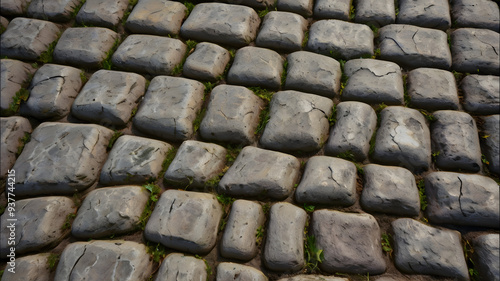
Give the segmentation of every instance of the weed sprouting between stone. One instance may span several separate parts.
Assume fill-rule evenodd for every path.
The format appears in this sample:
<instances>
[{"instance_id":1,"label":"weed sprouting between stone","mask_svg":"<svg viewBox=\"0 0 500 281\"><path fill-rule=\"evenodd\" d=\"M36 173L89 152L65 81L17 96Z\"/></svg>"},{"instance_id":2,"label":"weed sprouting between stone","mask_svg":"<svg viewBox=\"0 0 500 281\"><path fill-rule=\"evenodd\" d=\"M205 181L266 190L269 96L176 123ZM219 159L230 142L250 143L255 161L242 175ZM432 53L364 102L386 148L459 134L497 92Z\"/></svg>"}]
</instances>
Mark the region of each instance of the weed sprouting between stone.
<instances>
[{"instance_id":1,"label":"weed sprouting between stone","mask_svg":"<svg viewBox=\"0 0 500 281\"><path fill-rule=\"evenodd\" d=\"M256 230L255 236L256 238L256 243L257 245L261 245L264 235L264 228L263 226L259 226Z\"/></svg>"},{"instance_id":2,"label":"weed sprouting between stone","mask_svg":"<svg viewBox=\"0 0 500 281\"><path fill-rule=\"evenodd\" d=\"M111 138L108 144L107 149L108 150L110 150L111 149L118 138L123 135L123 132L117 131L115 129L114 133Z\"/></svg>"},{"instance_id":3,"label":"weed sprouting between stone","mask_svg":"<svg viewBox=\"0 0 500 281\"><path fill-rule=\"evenodd\" d=\"M69 229L71 229L72 225L72 223L74 220L76 216L76 214L75 213L71 213L67 215L64 223L61 228L62 231Z\"/></svg>"},{"instance_id":4,"label":"weed sprouting between stone","mask_svg":"<svg viewBox=\"0 0 500 281\"><path fill-rule=\"evenodd\" d=\"M156 203L159 199L161 189L158 185L154 184L147 184L142 187L151 193L148 199L148 200L139 220L138 227L140 230L144 230L146 226L148 220L151 215Z\"/></svg>"},{"instance_id":5,"label":"weed sprouting between stone","mask_svg":"<svg viewBox=\"0 0 500 281\"><path fill-rule=\"evenodd\" d=\"M424 179L420 179L417 183L418 191L419 189L420 206L422 211L425 211L428 205L427 199L425 191L425 183Z\"/></svg>"},{"instance_id":6,"label":"weed sprouting between stone","mask_svg":"<svg viewBox=\"0 0 500 281\"><path fill-rule=\"evenodd\" d=\"M19 139L19 143L20 143L16 152L16 157L18 157L22 152L25 146L29 141L30 143L31 138L31 134L27 132L26 131L23 137Z\"/></svg>"},{"instance_id":7,"label":"weed sprouting between stone","mask_svg":"<svg viewBox=\"0 0 500 281\"><path fill-rule=\"evenodd\" d=\"M187 18L194 8L196 6L192 3L187 1L184 1L183 3L186 7L187 8L185 18Z\"/></svg>"},{"instance_id":8,"label":"weed sprouting between stone","mask_svg":"<svg viewBox=\"0 0 500 281\"><path fill-rule=\"evenodd\" d=\"M52 253L51 253L47 259L47 267L48 267L50 272L56 271L55 270L60 258L60 255Z\"/></svg>"},{"instance_id":9,"label":"weed sprouting between stone","mask_svg":"<svg viewBox=\"0 0 500 281\"><path fill-rule=\"evenodd\" d=\"M314 273L318 271L319 269L319 265L324 259L324 257L323 250L316 247L315 236L311 235L307 235L305 240L306 240L304 244L305 246L305 255L306 271L309 273Z\"/></svg>"},{"instance_id":10,"label":"weed sprouting between stone","mask_svg":"<svg viewBox=\"0 0 500 281\"><path fill-rule=\"evenodd\" d=\"M390 240L391 242L391 235L386 233L383 233L381 236L381 243L383 251L389 255L391 258L392 256L393 250Z\"/></svg>"},{"instance_id":11,"label":"weed sprouting between stone","mask_svg":"<svg viewBox=\"0 0 500 281\"><path fill-rule=\"evenodd\" d=\"M204 261L204 262L206 266L207 277L207 281L209 280L209 278L213 273L211 266L209 264L206 259L198 255L195 255L196 258Z\"/></svg>"},{"instance_id":12,"label":"weed sprouting between stone","mask_svg":"<svg viewBox=\"0 0 500 281\"><path fill-rule=\"evenodd\" d=\"M111 60L113 54L117 49L121 42L121 38L119 36L115 41L111 49L105 54L105 58L100 64L100 65L103 69L110 70L114 67L113 66Z\"/></svg>"}]
</instances>

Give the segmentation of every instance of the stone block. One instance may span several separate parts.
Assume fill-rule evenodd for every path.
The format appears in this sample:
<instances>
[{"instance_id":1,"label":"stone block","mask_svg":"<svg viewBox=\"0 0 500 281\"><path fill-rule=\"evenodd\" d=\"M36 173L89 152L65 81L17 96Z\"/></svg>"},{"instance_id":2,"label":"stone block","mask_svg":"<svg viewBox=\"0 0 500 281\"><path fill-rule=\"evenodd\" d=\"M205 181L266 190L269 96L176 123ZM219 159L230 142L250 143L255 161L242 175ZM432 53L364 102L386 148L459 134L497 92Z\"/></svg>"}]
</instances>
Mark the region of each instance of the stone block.
<instances>
[{"instance_id":1,"label":"stone block","mask_svg":"<svg viewBox=\"0 0 500 281\"><path fill-rule=\"evenodd\" d=\"M6 116L13 115L15 112L10 107L17 92L23 87L27 87L30 80L30 76L36 71L30 64L26 63L16 60L6 59L2 59L0 62L1 67L0 86L0 108L1 116Z\"/></svg>"},{"instance_id":2,"label":"stone block","mask_svg":"<svg viewBox=\"0 0 500 281\"><path fill-rule=\"evenodd\" d=\"M401 0L399 3L399 13L397 17L397 24L403 24L414 25L429 28L434 28L446 31L451 25L450 7L449 6L448 0L422 0L418 1L408 0Z\"/></svg>"},{"instance_id":3,"label":"stone block","mask_svg":"<svg viewBox=\"0 0 500 281\"><path fill-rule=\"evenodd\" d=\"M314 17L324 19L337 19L347 21L349 20L350 12L351 8L352 0L316 0L314 8Z\"/></svg>"},{"instance_id":4,"label":"stone block","mask_svg":"<svg viewBox=\"0 0 500 281\"><path fill-rule=\"evenodd\" d=\"M471 28L461 28L451 32L451 48L453 59L453 69L459 72L500 75L500 59L498 51L500 48L500 34L491 30Z\"/></svg>"},{"instance_id":5,"label":"stone block","mask_svg":"<svg viewBox=\"0 0 500 281\"><path fill-rule=\"evenodd\" d=\"M183 19L186 17L187 9L183 4L178 2L165 0L141 0L136 5L130 14L125 24L127 29L134 33L149 34L164 36L179 34Z\"/></svg>"},{"instance_id":6,"label":"stone block","mask_svg":"<svg viewBox=\"0 0 500 281\"><path fill-rule=\"evenodd\" d=\"M71 20L73 16L72 14L75 10L82 0L62 0L56 1L36 0L32 0L28 6L27 13L30 17L47 20L58 22L67 22Z\"/></svg>"},{"instance_id":7,"label":"stone block","mask_svg":"<svg viewBox=\"0 0 500 281\"><path fill-rule=\"evenodd\" d=\"M267 281L268 279L262 272L250 266L243 265L235 263L225 262L220 262L217 267L217 271L216 280L219 281L247 280L258 281Z\"/></svg>"},{"instance_id":8,"label":"stone block","mask_svg":"<svg viewBox=\"0 0 500 281\"><path fill-rule=\"evenodd\" d=\"M207 279L207 272L205 263L200 259L191 256L187 256L183 254L177 253L172 253L167 256L162 262L157 275L155 281L193 281L197 280L199 281L203 281Z\"/></svg>"},{"instance_id":9,"label":"stone block","mask_svg":"<svg viewBox=\"0 0 500 281\"><path fill-rule=\"evenodd\" d=\"M112 29L120 23L129 5L129 1L125 0L118 0L114 1L113 5L109 5L111 4L105 0L86 0L76 16L76 21L81 24L88 24L96 26L100 26Z\"/></svg>"},{"instance_id":10,"label":"stone block","mask_svg":"<svg viewBox=\"0 0 500 281\"><path fill-rule=\"evenodd\" d=\"M316 275L306 274L308 275L298 275L291 277L287 277L279 279L278 281L347 281L350 279L332 276L318 275Z\"/></svg>"},{"instance_id":11,"label":"stone block","mask_svg":"<svg viewBox=\"0 0 500 281\"><path fill-rule=\"evenodd\" d=\"M484 122L483 126L483 132L484 136L489 136L486 138L482 138L483 145L482 150L484 154L486 159L489 163L488 165L488 169L495 174L500 175L500 115L494 115L488 116L482 118Z\"/></svg>"},{"instance_id":12,"label":"stone block","mask_svg":"<svg viewBox=\"0 0 500 281\"><path fill-rule=\"evenodd\" d=\"M217 0L220 2L226 2L230 4L232 4L243 5L251 7L257 10L257 9L261 10L272 6L276 3L275 2L274 0Z\"/></svg>"},{"instance_id":13,"label":"stone block","mask_svg":"<svg viewBox=\"0 0 500 281\"><path fill-rule=\"evenodd\" d=\"M215 83L219 77L224 74L225 69L230 60L230 55L227 50L213 43L204 42L196 45L196 49L192 54L188 56L183 66L183 73L185 77L202 80L207 80Z\"/></svg>"},{"instance_id":14,"label":"stone block","mask_svg":"<svg viewBox=\"0 0 500 281\"><path fill-rule=\"evenodd\" d=\"M313 14L313 0L278 0L276 6L278 10L283 11L291 12L299 14L307 18L307 17L311 17Z\"/></svg>"},{"instance_id":15,"label":"stone block","mask_svg":"<svg viewBox=\"0 0 500 281\"><path fill-rule=\"evenodd\" d=\"M355 2L355 17L354 21L358 23L362 23L379 27L394 23L396 18L394 1L390 0L359 0Z\"/></svg>"},{"instance_id":16,"label":"stone block","mask_svg":"<svg viewBox=\"0 0 500 281\"><path fill-rule=\"evenodd\" d=\"M451 15L453 19L453 24L459 27L486 28L500 33L500 19L498 3L488 0L454 0L451 4Z\"/></svg>"},{"instance_id":17,"label":"stone block","mask_svg":"<svg viewBox=\"0 0 500 281\"><path fill-rule=\"evenodd\" d=\"M451 72L443 70L428 68L419 68L409 72L407 82L408 94L410 98L410 103L412 107L419 108L431 111L438 110L459 110L459 101L456 82L454 75Z\"/></svg>"},{"instance_id":18,"label":"stone block","mask_svg":"<svg viewBox=\"0 0 500 281\"><path fill-rule=\"evenodd\" d=\"M19 16L25 14L27 8L30 2L29 0L3 0L0 5L0 11L2 15L7 16Z\"/></svg>"},{"instance_id":19,"label":"stone block","mask_svg":"<svg viewBox=\"0 0 500 281\"><path fill-rule=\"evenodd\" d=\"M0 179L6 179L8 172L13 166L16 160L17 153L20 146L22 142L22 138L27 134L31 133L32 129L31 125L28 119L18 116L11 116L13 117L0 118L0 131L1 129L0 137L1 141L0 142L1 161L0 162Z\"/></svg>"},{"instance_id":20,"label":"stone block","mask_svg":"<svg viewBox=\"0 0 500 281\"><path fill-rule=\"evenodd\" d=\"M476 263L475 264L480 278L487 280L500 280L500 266L498 262L500 258L500 253L499 238L498 234L486 234L478 237L473 240Z\"/></svg>"},{"instance_id":21,"label":"stone block","mask_svg":"<svg viewBox=\"0 0 500 281\"><path fill-rule=\"evenodd\" d=\"M51 271L48 265L49 258L50 254L46 253L41 253L43 254L38 254L21 257L17 257L15 263L14 272L9 271L12 267L8 265L3 273L2 277L2 281L14 281L18 280L31 281L51 281L50 277Z\"/></svg>"},{"instance_id":22,"label":"stone block","mask_svg":"<svg viewBox=\"0 0 500 281\"><path fill-rule=\"evenodd\" d=\"M464 106L465 110L473 114L482 115L500 114L500 77L491 75L468 75L462 79L460 87L464 95Z\"/></svg>"},{"instance_id":23,"label":"stone block","mask_svg":"<svg viewBox=\"0 0 500 281\"><path fill-rule=\"evenodd\" d=\"M255 42L258 47L268 48L282 51L287 53L301 50L304 37L304 33L307 29L308 23L306 19L299 15L289 12L271 11L264 17L263 22Z\"/></svg>"}]
</instances>

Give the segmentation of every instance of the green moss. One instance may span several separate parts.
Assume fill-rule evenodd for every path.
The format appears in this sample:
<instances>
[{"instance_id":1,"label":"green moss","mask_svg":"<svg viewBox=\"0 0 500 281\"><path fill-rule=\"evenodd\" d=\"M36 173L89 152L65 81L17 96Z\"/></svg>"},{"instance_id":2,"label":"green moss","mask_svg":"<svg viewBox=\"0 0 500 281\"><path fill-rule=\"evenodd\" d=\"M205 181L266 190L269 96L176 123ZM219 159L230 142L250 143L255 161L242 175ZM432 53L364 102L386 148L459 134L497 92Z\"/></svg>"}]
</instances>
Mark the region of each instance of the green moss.
<instances>
[{"instance_id":1,"label":"green moss","mask_svg":"<svg viewBox=\"0 0 500 281\"><path fill-rule=\"evenodd\" d=\"M61 228L63 231L71 228L73 222L76 216L76 214L75 213L71 213L66 216L66 219L64 223Z\"/></svg>"},{"instance_id":2,"label":"green moss","mask_svg":"<svg viewBox=\"0 0 500 281\"><path fill-rule=\"evenodd\" d=\"M424 179L420 179L417 183L418 191L419 189L419 194L421 210L424 211L425 211L428 205L427 199L425 191L425 183Z\"/></svg>"},{"instance_id":3,"label":"green moss","mask_svg":"<svg viewBox=\"0 0 500 281\"><path fill-rule=\"evenodd\" d=\"M192 3L187 1L184 1L183 3L186 7L187 8L185 16L187 18L194 8L196 6Z\"/></svg>"},{"instance_id":4,"label":"green moss","mask_svg":"<svg viewBox=\"0 0 500 281\"><path fill-rule=\"evenodd\" d=\"M21 103L22 103L26 102L29 97L30 93L30 91L24 88L20 88L16 93L10 105L9 106L9 111L15 113L19 110Z\"/></svg>"},{"instance_id":5,"label":"green moss","mask_svg":"<svg viewBox=\"0 0 500 281\"><path fill-rule=\"evenodd\" d=\"M59 33L57 37L57 39L50 43L46 51L42 52L38 59L38 61L44 64L47 63L52 63L53 61L53 53L56 45L59 39L61 34Z\"/></svg>"},{"instance_id":6,"label":"green moss","mask_svg":"<svg viewBox=\"0 0 500 281\"><path fill-rule=\"evenodd\" d=\"M284 87L286 82L287 72L288 61L286 60L284 60L283 67L283 71L281 77L281 87Z\"/></svg>"},{"instance_id":7,"label":"green moss","mask_svg":"<svg viewBox=\"0 0 500 281\"><path fill-rule=\"evenodd\" d=\"M52 253L51 253L48 258L47 261L47 266L51 272L55 271L55 270L60 258L60 255Z\"/></svg>"},{"instance_id":8,"label":"green moss","mask_svg":"<svg viewBox=\"0 0 500 281\"><path fill-rule=\"evenodd\" d=\"M116 131L115 129L114 133L111 138L108 144L107 149L108 150L110 150L118 138L123 135L123 133L119 131Z\"/></svg>"},{"instance_id":9,"label":"green moss","mask_svg":"<svg viewBox=\"0 0 500 281\"><path fill-rule=\"evenodd\" d=\"M100 63L101 68L108 70L111 70L113 67L111 60L113 54L117 49L121 42L121 39L118 37L115 41L111 49L107 51L105 55L105 59Z\"/></svg>"},{"instance_id":10,"label":"green moss","mask_svg":"<svg viewBox=\"0 0 500 281\"><path fill-rule=\"evenodd\" d=\"M25 146L29 141L30 143L31 138L31 134L27 132L26 131L23 137L19 139L19 145L16 153L16 157L18 157L22 152Z\"/></svg>"}]
</instances>

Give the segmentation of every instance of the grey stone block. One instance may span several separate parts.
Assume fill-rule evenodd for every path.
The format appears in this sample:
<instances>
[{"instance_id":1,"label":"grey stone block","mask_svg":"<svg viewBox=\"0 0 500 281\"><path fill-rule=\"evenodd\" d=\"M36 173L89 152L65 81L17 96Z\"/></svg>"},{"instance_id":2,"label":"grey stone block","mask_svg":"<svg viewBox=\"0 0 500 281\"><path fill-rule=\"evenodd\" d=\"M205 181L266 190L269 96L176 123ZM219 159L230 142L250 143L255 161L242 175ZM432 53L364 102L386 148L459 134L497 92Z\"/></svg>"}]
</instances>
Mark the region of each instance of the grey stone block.
<instances>
[{"instance_id":1,"label":"grey stone block","mask_svg":"<svg viewBox=\"0 0 500 281\"><path fill-rule=\"evenodd\" d=\"M487 76L479 75L467 75L461 82L460 88L462 89L464 96L464 106L465 110L474 114L483 115L496 114L500 114L500 77L491 75Z\"/></svg>"},{"instance_id":2,"label":"grey stone block","mask_svg":"<svg viewBox=\"0 0 500 281\"><path fill-rule=\"evenodd\" d=\"M149 35L130 35L120 45L112 57L111 62L120 69L128 71L146 73L153 75L170 75L176 66L182 63L183 58L186 51L187 47L183 42L178 39Z\"/></svg>"},{"instance_id":3,"label":"grey stone block","mask_svg":"<svg viewBox=\"0 0 500 281\"><path fill-rule=\"evenodd\" d=\"M9 16L16 16L23 15L25 12L30 2L29 0L2 0L0 6L0 11L2 15Z\"/></svg>"},{"instance_id":4,"label":"grey stone block","mask_svg":"<svg viewBox=\"0 0 500 281\"><path fill-rule=\"evenodd\" d=\"M396 24L392 25L388 25L380 29L379 43L381 54L381 59L386 60L393 61L405 67L409 68L428 67L432 68L449 69L451 66L452 58L447 40L447 34L440 30L418 27L410 25Z\"/></svg>"},{"instance_id":5,"label":"grey stone block","mask_svg":"<svg viewBox=\"0 0 500 281\"><path fill-rule=\"evenodd\" d=\"M2 34L6 29L9 23L9 19L8 21L5 17L1 16L0 17L0 27L1 25L3 32L2 30ZM1 10L1 5L0 8Z\"/></svg>"},{"instance_id":6,"label":"grey stone block","mask_svg":"<svg viewBox=\"0 0 500 281\"><path fill-rule=\"evenodd\" d=\"M0 62L1 67L0 86L0 108L1 116L6 116L11 115L15 113L9 108L17 92L23 87L28 87L27 83L29 83L30 75L36 71L30 64L15 60L7 59L2 59Z\"/></svg>"},{"instance_id":7,"label":"grey stone block","mask_svg":"<svg viewBox=\"0 0 500 281\"><path fill-rule=\"evenodd\" d=\"M58 38L59 28L53 23L36 19L20 18L14 18L9 24L6 31L2 33L1 37L0 50L3 56L15 59L32 60L36 60L42 53L48 49L50 44Z\"/></svg>"},{"instance_id":8,"label":"grey stone block","mask_svg":"<svg viewBox=\"0 0 500 281\"><path fill-rule=\"evenodd\" d=\"M197 113L201 108L203 102L204 90L204 85L198 81L177 77L158 76L152 79L144 98L133 120L133 124L141 131L161 139L176 141L182 141L191 138L194 132L193 125Z\"/></svg>"},{"instance_id":9,"label":"grey stone block","mask_svg":"<svg viewBox=\"0 0 500 281\"><path fill-rule=\"evenodd\" d=\"M405 273L435 275L455 278L455 280L469 280L468 270L463 253L460 233L457 231L443 230L429 226L415 220L406 218L402 218L392 222L392 227L394 231L394 258L396 267L401 271Z\"/></svg>"},{"instance_id":10,"label":"grey stone block","mask_svg":"<svg viewBox=\"0 0 500 281\"><path fill-rule=\"evenodd\" d=\"M330 19L337 19L347 21L349 20L350 11L352 0L315 0L314 15L315 18Z\"/></svg>"},{"instance_id":11,"label":"grey stone block","mask_svg":"<svg viewBox=\"0 0 500 281\"><path fill-rule=\"evenodd\" d=\"M164 192L160 198L147 224L144 232L145 238L156 243L160 243L169 248L191 253L196 254L205 254L212 250L215 245L220 221L223 214L222 208L214 195L210 194L175 190L171 189Z\"/></svg>"},{"instance_id":12,"label":"grey stone block","mask_svg":"<svg viewBox=\"0 0 500 281\"><path fill-rule=\"evenodd\" d=\"M498 3L494 3L494 1L486 0L452 0L451 14L453 19L453 23L458 27L486 28L500 33L500 19Z\"/></svg>"},{"instance_id":13,"label":"grey stone block","mask_svg":"<svg viewBox=\"0 0 500 281\"><path fill-rule=\"evenodd\" d=\"M487 138L483 138L483 146L482 150L488 162L489 162L488 167L490 171L500 176L500 115L493 115L491 116L483 117L484 124L483 125L483 132L485 136L489 136Z\"/></svg>"},{"instance_id":14,"label":"grey stone block","mask_svg":"<svg viewBox=\"0 0 500 281\"><path fill-rule=\"evenodd\" d=\"M379 27L394 23L396 18L394 1L390 0L358 0L355 4L355 17L354 21L358 23L362 23Z\"/></svg>"},{"instance_id":15,"label":"grey stone block","mask_svg":"<svg viewBox=\"0 0 500 281\"><path fill-rule=\"evenodd\" d=\"M423 27L439 29L445 31L451 26L451 22L450 9L448 0L422 0L418 1L410 0L403 0L399 2L399 13L397 17L397 24L403 24L414 25Z\"/></svg>"},{"instance_id":16,"label":"grey stone block","mask_svg":"<svg viewBox=\"0 0 500 281\"><path fill-rule=\"evenodd\" d=\"M431 111L448 109L453 110L459 109L459 98L458 98L456 81L453 74L451 72L443 70L428 68L419 68L409 72L407 82L408 94L410 98L410 104L414 107Z\"/></svg>"},{"instance_id":17,"label":"grey stone block","mask_svg":"<svg viewBox=\"0 0 500 281\"><path fill-rule=\"evenodd\" d=\"M18 116L11 116L13 117L0 118L0 145L1 158L0 165L0 179L4 179L7 175L9 170L14 164L16 160L16 155L18 148L22 143L21 139L25 136L26 133L31 133L32 129L31 125L28 119Z\"/></svg>"},{"instance_id":18,"label":"grey stone block","mask_svg":"<svg viewBox=\"0 0 500 281\"><path fill-rule=\"evenodd\" d=\"M8 265L3 273L2 277L2 281L14 281L18 280L31 281L50 281L50 269L48 265L48 262L50 254L46 253L38 254L16 258L14 272L8 271L11 267Z\"/></svg>"},{"instance_id":19,"label":"grey stone block","mask_svg":"<svg viewBox=\"0 0 500 281\"><path fill-rule=\"evenodd\" d=\"M273 4L276 2L273 0L217 0L220 2L226 2L230 4L245 5L251 7L255 9L265 9L265 8L273 6Z\"/></svg>"},{"instance_id":20,"label":"grey stone block","mask_svg":"<svg viewBox=\"0 0 500 281\"><path fill-rule=\"evenodd\" d=\"M267 232L267 239L265 245L263 257L265 266L273 271L286 272L295 272L300 270L305 266L304 253L304 229L307 218L306 212L302 209L289 203L281 202L272 205L270 212L269 226Z\"/></svg>"},{"instance_id":21,"label":"grey stone block","mask_svg":"<svg viewBox=\"0 0 500 281\"><path fill-rule=\"evenodd\" d=\"M451 33L451 49L453 57L453 69L460 72L500 75L500 59L498 51L500 48L500 34L491 30L470 28L460 28L462 29L457 29Z\"/></svg>"},{"instance_id":22,"label":"grey stone block","mask_svg":"<svg viewBox=\"0 0 500 281\"><path fill-rule=\"evenodd\" d=\"M330 132L329 138L325 146L325 155L336 156L343 154L352 154L355 160L361 162L368 158L370 145L370 141L375 131L377 123L377 116L372 107L364 103L358 102L341 102L336 107L336 122L333 128Z\"/></svg>"},{"instance_id":23,"label":"grey stone block","mask_svg":"<svg viewBox=\"0 0 500 281\"><path fill-rule=\"evenodd\" d=\"M262 272L250 266L243 265L235 263L226 262L222 262L218 264L217 269L216 281L225 281L242 280L263 281L267 281L268 279Z\"/></svg>"},{"instance_id":24,"label":"grey stone block","mask_svg":"<svg viewBox=\"0 0 500 281\"><path fill-rule=\"evenodd\" d=\"M305 151L313 151L321 148L328 137L329 123L328 119L332 113L333 107L333 101L327 98L295 91L282 91L273 95L270 105L270 118L260 139L261 145L265 148L283 151L294 151L298 150Z\"/></svg>"},{"instance_id":25,"label":"grey stone block","mask_svg":"<svg viewBox=\"0 0 500 281\"><path fill-rule=\"evenodd\" d=\"M313 0L278 0L277 3L277 9L281 11L284 11L296 13L301 15L307 18L307 17L311 17L313 14Z\"/></svg>"},{"instance_id":26,"label":"grey stone block","mask_svg":"<svg viewBox=\"0 0 500 281\"><path fill-rule=\"evenodd\" d=\"M76 22L83 24L87 24L109 28L113 28L119 24L124 15L129 3L127 0L118 0L114 1L113 5L109 5L111 4L105 0L86 0L76 16Z\"/></svg>"},{"instance_id":27,"label":"grey stone block","mask_svg":"<svg viewBox=\"0 0 500 281\"><path fill-rule=\"evenodd\" d=\"M56 1L36 0L32 0L28 6L27 13L30 17L47 20L58 22L67 22L71 20L72 14L77 6L81 3L82 0L60 0Z\"/></svg>"},{"instance_id":28,"label":"grey stone block","mask_svg":"<svg viewBox=\"0 0 500 281\"><path fill-rule=\"evenodd\" d=\"M162 262L158 273L154 281L205 281L207 278L207 272L205 263L200 259L191 256L187 256L183 254L177 253L172 253L167 256Z\"/></svg>"},{"instance_id":29,"label":"grey stone block","mask_svg":"<svg viewBox=\"0 0 500 281\"><path fill-rule=\"evenodd\" d=\"M425 176L425 192L427 196L428 204L427 210L429 221L439 224L451 224L466 225L496 228L500 228L500 221L499 187L494 180L484 176L463 174L447 172L435 172Z\"/></svg>"},{"instance_id":30,"label":"grey stone block","mask_svg":"<svg viewBox=\"0 0 500 281\"><path fill-rule=\"evenodd\" d=\"M230 60L230 55L227 50L215 44L204 42L196 45L195 51L189 56L187 58L183 66L183 73L186 77L195 79L206 80L214 82L224 73L226 66Z\"/></svg>"},{"instance_id":31,"label":"grey stone block","mask_svg":"<svg viewBox=\"0 0 500 281\"><path fill-rule=\"evenodd\" d=\"M218 192L237 197L261 197L278 200L282 200L288 197L292 193L294 185L298 179L300 164L297 158L290 155L249 146L241 150L233 165L231 166L221 180L218 187Z\"/></svg>"},{"instance_id":32,"label":"grey stone block","mask_svg":"<svg viewBox=\"0 0 500 281\"><path fill-rule=\"evenodd\" d=\"M498 262L500 258L499 234L486 234L478 237L473 240L474 250L476 262L475 264L480 278L487 280L500 280L500 266Z\"/></svg>"},{"instance_id":33,"label":"grey stone block","mask_svg":"<svg viewBox=\"0 0 500 281\"><path fill-rule=\"evenodd\" d=\"M187 13L187 8L182 3L165 0L143 0L138 2L130 14L125 24L127 29L134 33L150 34L164 36L171 34L177 34L180 32L181 24Z\"/></svg>"},{"instance_id":34,"label":"grey stone block","mask_svg":"<svg viewBox=\"0 0 500 281\"><path fill-rule=\"evenodd\" d=\"M279 279L278 281L347 281L350 279L332 276L316 275L311 275L307 274L309 275L298 275L291 277L287 277Z\"/></svg>"},{"instance_id":35,"label":"grey stone block","mask_svg":"<svg viewBox=\"0 0 500 281\"><path fill-rule=\"evenodd\" d=\"M382 254L380 229L375 218L368 214L352 214L329 210L318 210L313 213L312 218L312 233L315 237L316 247L323 250L324 258L323 262L319 265L322 270L329 273L344 272L342 273L364 274L368 273L371 275L382 274L386 269L386 263Z\"/></svg>"},{"instance_id":36,"label":"grey stone block","mask_svg":"<svg viewBox=\"0 0 500 281\"><path fill-rule=\"evenodd\" d=\"M303 175L295 193L295 197L298 203L316 205L316 204L334 206L351 206L357 201L356 186L356 168L354 164L348 161L342 159L324 156L314 156L307 161Z\"/></svg>"},{"instance_id":37,"label":"grey stone block","mask_svg":"<svg viewBox=\"0 0 500 281\"><path fill-rule=\"evenodd\" d=\"M301 50L304 37L304 33L307 29L308 23L306 19L299 15L293 13L277 11L271 11L264 17L263 22L255 42L257 46L267 48L279 50L287 53Z\"/></svg>"}]
</instances>

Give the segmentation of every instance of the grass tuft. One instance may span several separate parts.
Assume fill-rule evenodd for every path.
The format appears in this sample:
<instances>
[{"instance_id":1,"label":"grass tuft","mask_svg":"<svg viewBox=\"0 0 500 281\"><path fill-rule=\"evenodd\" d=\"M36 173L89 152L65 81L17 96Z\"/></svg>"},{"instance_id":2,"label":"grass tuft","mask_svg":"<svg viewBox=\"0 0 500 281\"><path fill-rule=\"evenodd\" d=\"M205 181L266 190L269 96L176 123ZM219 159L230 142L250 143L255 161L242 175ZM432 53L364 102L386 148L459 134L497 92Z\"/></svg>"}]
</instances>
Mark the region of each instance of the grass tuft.
<instances>
[{"instance_id":1,"label":"grass tuft","mask_svg":"<svg viewBox=\"0 0 500 281\"><path fill-rule=\"evenodd\" d=\"M425 211L428 205L427 198L425 192L425 183L424 179L420 179L417 183L417 186L419 190L419 194L421 210L424 211Z\"/></svg>"},{"instance_id":2,"label":"grass tuft","mask_svg":"<svg viewBox=\"0 0 500 281\"><path fill-rule=\"evenodd\" d=\"M183 3L186 7L187 8L185 16L186 19L190 14L194 8L195 6L196 5L192 3L187 1L184 1Z\"/></svg>"},{"instance_id":3,"label":"grass tuft","mask_svg":"<svg viewBox=\"0 0 500 281\"><path fill-rule=\"evenodd\" d=\"M110 150L118 138L123 135L123 133L119 131L117 131L115 130L113 135L110 140L107 147L107 150Z\"/></svg>"},{"instance_id":4,"label":"grass tuft","mask_svg":"<svg viewBox=\"0 0 500 281\"><path fill-rule=\"evenodd\" d=\"M305 240L305 255L306 269L308 273L314 273L318 271L319 271L319 263L321 263L324 259L324 257L323 250L316 247L315 238L313 235L307 235Z\"/></svg>"},{"instance_id":5,"label":"grass tuft","mask_svg":"<svg viewBox=\"0 0 500 281\"><path fill-rule=\"evenodd\" d=\"M16 157L18 157L22 152L25 146L29 141L30 143L31 138L31 134L27 132L26 131L23 137L19 139L19 144L18 148L16 152Z\"/></svg>"},{"instance_id":6,"label":"grass tuft","mask_svg":"<svg viewBox=\"0 0 500 281\"><path fill-rule=\"evenodd\" d=\"M76 216L76 214L75 213L71 213L66 216L66 219L64 223L61 228L62 231L69 229L71 229L72 223L74 220Z\"/></svg>"},{"instance_id":7,"label":"grass tuft","mask_svg":"<svg viewBox=\"0 0 500 281\"><path fill-rule=\"evenodd\" d=\"M148 200L139 220L138 227L140 230L144 230L149 219L156 204L156 203L159 199L161 189L158 185L154 184L147 184L142 187L151 193L148 199Z\"/></svg>"},{"instance_id":8,"label":"grass tuft","mask_svg":"<svg viewBox=\"0 0 500 281\"><path fill-rule=\"evenodd\" d=\"M115 41L111 49L106 52L105 58L100 64L101 68L108 70L111 70L113 67L111 60L113 54L117 49L121 42L121 39L118 37Z\"/></svg>"},{"instance_id":9,"label":"grass tuft","mask_svg":"<svg viewBox=\"0 0 500 281\"><path fill-rule=\"evenodd\" d=\"M389 255L391 258L392 256L393 250L392 246L390 242L391 238L391 235L389 234L383 233L381 236L381 242L383 251Z\"/></svg>"},{"instance_id":10,"label":"grass tuft","mask_svg":"<svg viewBox=\"0 0 500 281\"><path fill-rule=\"evenodd\" d=\"M47 266L51 272L55 271L57 265L60 259L60 255L52 253L51 253L48 258L47 261Z\"/></svg>"}]
</instances>

